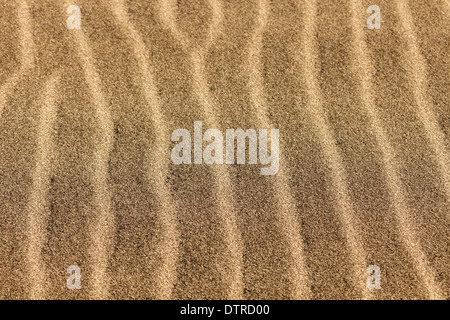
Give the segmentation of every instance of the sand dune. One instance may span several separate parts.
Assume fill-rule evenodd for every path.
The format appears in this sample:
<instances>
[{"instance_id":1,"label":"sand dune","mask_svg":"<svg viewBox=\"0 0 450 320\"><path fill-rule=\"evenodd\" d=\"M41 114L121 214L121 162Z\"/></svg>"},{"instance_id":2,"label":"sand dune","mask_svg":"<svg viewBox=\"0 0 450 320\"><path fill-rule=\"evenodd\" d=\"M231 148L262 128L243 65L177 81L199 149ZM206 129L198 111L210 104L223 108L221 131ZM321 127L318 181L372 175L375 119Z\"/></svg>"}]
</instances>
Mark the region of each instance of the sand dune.
<instances>
[{"instance_id":1,"label":"sand dune","mask_svg":"<svg viewBox=\"0 0 450 320\"><path fill-rule=\"evenodd\" d=\"M444 143L445 139L442 130L441 130L433 113L431 101L426 93L427 91L427 73L423 56L421 55L417 46L416 35L412 23L413 20L408 5L401 1L397 5L396 9L400 22L401 31L406 39L407 46L404 51L404 67L407 71L410 83L413 87L414 98L417 104L417 113L423 124L429 141L434 151L437 163L442 176L442 183L446 193L447 199L450 200L450 156Z\"/></svg>"},{"instance_id":2,"label":"sand dune","mask_svg":"<svg viewBox=\"0 0 450 320\"><path fill-rule=\"evenodd\" d=\"M286 176L286 169L283 164L286 163L281 155L281 168L273 182L273 187L276 205L279 209L278 215L279 227L286 240L290 252L292 257L292 261L289 272L289 278L292 279L293 287L291 297L293 299L308 299L310 296L309 283L304 256L303 241L300 236L301 230L295 214L297 210L293 197L289 189L288 180ZM265 100L263 83L261 54L263 42L264 31L266 27L270 12L270 2L266 1L258 1L258 13L253 33L250 39L248 53L248 85L252 112L255 116L255 123L258 128L272 128L274 127L267 117L267 104Z\"/></svg>"},{"instance_id":3,"label":"sand dune","mask_svg":"<svg viewBox=\"0 0 450 320\"><path fill-rule=\"evenodd\" d=\"M355 71L358 75L360 84L361 99L370 120L371 126L383 157L383 165L386 172L387 182L397 218L400 231L400 236L413 260L413 262L425 284L431 298L436 299L442 299L439 290L434 282L434 277L433 272L429 267L424 254L421 249L413 230L412 222L409 216L409 210L406 204L403 194L404 193L398 173L398 167L395 163L394 158L394 152L392 147L381 124L374 104L373 91L371 87L371 76L373 68L370 64L368 57L363 53L367 51L363 33L358 25L358 12L363 9L361 5L353 1L352 14L352 21L354 33L354 40L355 56L353 62L360 62L354 66Z\"/></svg>"},{"instance_id":4,"label":"sand dune","mask_svg":"<svg viewBox=\"0 0 450 320\"><path fill-rule=\"evenodd\" d=\"M153 128L157 134L155 138L157 147L148 157L147 163L148 179L153 187L158 191L161 223L163 227L161 247L161 261L160 281L157 285L159 291L158 296L162 299L170 299L174 283L176 279L176 265L178 257L178 253L179 237L176 224L176 208L173 202L174 200L170 193L168 186L164 183L164 173L168 171L169 160L162 161L153 155L162 154L168 149L168 142L167 138L169 134L165 121L161 112L162 105L158 97L157 90L154 84L154 78L148 64L148 54L144 44L140 36L127 17L127 12L125 7L123 1L116 1L113 7L114 13L125 33L130 35L130 42L134 49L140 69L140 78L137 79L136 85L141 87L153 120Z\"/></svg>"},{"instance_id":5,"label":"sand dune","mask_svg":"<svg viewBox=\"0 0 450 320\"><path fill-rule=\"evenodd\" d=\"M180 43L186 53L190 52L190 60L192 64L192 85L194 94L203 110L207 124L214 128L218 128L218 122L216 118L217 106L210 93L205 75L204 67L204 59L219 33L222 31L222 10L220 1L210 1L209 4L212 9L212 17L205 40L201 45L191 44L177 27L174 9L177 7L175 1L160 1L160 14L163 22L166 24L176 40ZM223 228L224 236L227 252L225 259L229 260L230 270L225 270L223 276L231 278L227 281L231 292L227 295L229 299L241 299L243 291L242 274L242 253L240 236L235 217L236 213L231 200L233 192L230 180L224 166L218 166L213 169L216 182L216 192L218 200L217 208Z\"/></svg>"},{"instance_id":6,"label":"sand dune","mask_svg":"<svg viewBox=\"0 0 450 320\"><path fill-rule=\"evenodd\" d=\"M320 140L324 155L328 162L332 174L332 178L336 202L337 210L341 218L354 267L354 284L361 292L363 298L370 298L370 293L364 286L364 282L365 274L363 273L365 262L365 255L358 232L355 225L355 219L353 211L353 205L349 197L348 187L346 184L345 172L339 152L322 105L323 101L317 79L317 66L316 55L317 45L313 42L317 31L315 19L317 7L315 0L305 4L304 12L305 11L304 17L305 23L302 36L302 40L299 40L298 48L293 48L295 51L295 59L300 65L308 94L309 116L317 131L316 133Z\"/></svg>"},{"instance_id":7,"label":"sand dune","mask_svg":"<svg viewBox=\"0 0 450 320\"><path fill-rule=\"evenodd\" d=\"M108 282L106 274L109 252L111 252L111 244L114 226L114 215L111 211L111 197L108 189L107 182L109 156L113 147L113 124L110 112L103 91L100 77L94 63L94 57L87 39L82 30L74 30L75 46L74 50L79 56L85 77L93 102L98 129L97 137L98 141L93 154L93 176L94 206L97 210L96 221L92 222L90 233L92 240L92 244L89 249L89 253L93 266L93 271L92 278L94 291L92 297L98 299L108 297ZM72 3L66 2L64 7L69 7Z\"/></svg>"},{"instance_id":8,"label":"sand dune","mask_svg":"<svg viewBox=\"0 0 450 320\"><path fill-rule=\"evenodd\" d=\"M32 277L30 295L31 299L41 299L45 298L45 284L46 273L41 256L42 247L46 236L46 226L48 215L48 192L50 181L50 173L51 165L54 149L53 135L54 125L56 118L55 100L57 95L56 88L60 75L55 73L46 83L44 90L44 96L39 102L42 108L39 125L39 133L37 147L37 156L36 167L33 176L32 189L28 203L28 215L29 223L28 244L29 246L27 252L30 268L29 272Z\"/></svg>"},{"instance_id":9,"label":"sand dune","mask_svg":"<svg viewBox=\"0 0 450 320\"><path fill-rule=\"evenodd\" d=\"M20 28L20 41L19 48L21 53L20 58L20 68L7 78L7 82L3 83L0 89L0 116L1 116L9 95L19 81L21 76L22 76L32 69L34 65L35 51L32 33L31 19L27 1L20 1L17 8L18 24Z\"/></svg>"},{"instance_id":10,"label":"sand dune","mask_svg":"<svg viewBox=\"0 0 450 320\"><path fill-rule=\"evenodd\" d=\"M448 1L379 1L382 17L381 30L366 29L368 1L273 1L265 0L243 1L197 0L175 1L46 1L20 0L2 3L1 51L0 78L0 235L0 299L448 299L450 290L448 259L450 196L450 118L448 82ZM180 128L192 129L194 121L202 121L204 128L280 129L280 165L277 175L261 176L259 165L215 164L175 165L171 159L171 132ZM81 6L81 30L66 28L67 6ZM381 267L381 289L368 289L366 268L372 264ZM70 290L66 286L70 264L81 268L81 289Z\"/></svg>"}]
</instances>

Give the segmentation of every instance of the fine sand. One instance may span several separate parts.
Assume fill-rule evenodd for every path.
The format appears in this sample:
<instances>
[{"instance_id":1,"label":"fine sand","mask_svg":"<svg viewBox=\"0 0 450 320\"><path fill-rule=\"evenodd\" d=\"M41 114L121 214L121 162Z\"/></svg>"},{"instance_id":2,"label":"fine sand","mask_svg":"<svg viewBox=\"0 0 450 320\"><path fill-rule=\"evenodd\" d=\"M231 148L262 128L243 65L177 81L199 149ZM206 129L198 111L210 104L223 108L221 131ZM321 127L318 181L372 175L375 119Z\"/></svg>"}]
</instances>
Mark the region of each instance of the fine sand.
<instances>
[{"instance_id":1,"label":"fine sand","mask_svg":"<svg viewBox=\"0 0 450 320\"><path fill-rule=\"evenodd\" d=\"M450 116L449 91L450 1L362 0L258 0L246 1L196 0L174 1L0 0L0 299L450 299ZM277 175L261 176L260 165L173 165L171 132L182 127L192 132L194 121L203 121L203 129L280 129L280 166ZM375 4L381 8L381 30L368 30L366 8ZM368 290L366 269L372 264L381 268L381 289ZM74 4L81 8L81 29L68 30L66 9ZM67 289L67 268L73 264L81 268L81 289Z\"/></svg>"}]
</instances>

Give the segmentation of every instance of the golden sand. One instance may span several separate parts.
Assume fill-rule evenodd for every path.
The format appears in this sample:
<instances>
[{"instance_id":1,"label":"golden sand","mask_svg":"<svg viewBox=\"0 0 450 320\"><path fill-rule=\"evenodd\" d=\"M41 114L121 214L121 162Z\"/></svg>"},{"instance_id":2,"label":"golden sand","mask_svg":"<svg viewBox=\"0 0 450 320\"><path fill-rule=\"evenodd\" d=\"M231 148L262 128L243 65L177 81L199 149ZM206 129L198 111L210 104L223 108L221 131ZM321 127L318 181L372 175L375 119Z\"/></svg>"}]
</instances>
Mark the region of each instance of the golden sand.
<instances>
[{"instance_id":1,"label":"golden sand","mask_svg":"<svg viewBox=\"0 0 450 320\"><path fill-rule=\"evenodd\" d=\"M450 8L448 1L377 1L382 17L381 30L369 30L366 25L368 1L292 0L81 1L0 0L0 299L449 299L450 290L449 246L450 180L449 34ZM195 120L224 132L229 128L277 128L280 132L280 166L277 175L262 176L257 165L174 165L171 160L171 132L182 127L191 130ZM372 264L381 267L381 289L368 290L366 268ZM69 30L66 24L68 6L77 4L81 9L81 29ZM81 267L81 289L67 289L68 266Z\"/></svg>"}]
</instances>

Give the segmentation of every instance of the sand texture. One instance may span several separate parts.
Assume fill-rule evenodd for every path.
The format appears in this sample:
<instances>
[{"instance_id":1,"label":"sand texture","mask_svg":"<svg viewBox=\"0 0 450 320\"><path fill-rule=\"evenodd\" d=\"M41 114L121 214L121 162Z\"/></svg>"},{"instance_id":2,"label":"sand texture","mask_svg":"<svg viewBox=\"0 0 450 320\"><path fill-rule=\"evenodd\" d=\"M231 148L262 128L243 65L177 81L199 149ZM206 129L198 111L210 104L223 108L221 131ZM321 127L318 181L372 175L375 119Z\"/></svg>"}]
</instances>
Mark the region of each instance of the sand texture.
<instances>
[{"instance_id":1,"label":"sand texture","mask_svg":"<svg viewBox=\"0 0 450 320\"><path fill-rule=\"evenodd\" d=\"M0 299L450 299L450 99L450 0L345 0L229 0L138 0L0 0ZM279 173L261 176L259 164L173 164L171 133L183 127L192 133L194 121L202 121L204 129L280 129ZM381 9L381 29L368 30L366 9L376 3ZM366 269L373 264L381 269L381 289L368 289ZM70 4L81 7L81 29L69 29L66 22ZM67 268L73 264L81 269L81 289L67 288Z\"/></svg>"}]
</instances>

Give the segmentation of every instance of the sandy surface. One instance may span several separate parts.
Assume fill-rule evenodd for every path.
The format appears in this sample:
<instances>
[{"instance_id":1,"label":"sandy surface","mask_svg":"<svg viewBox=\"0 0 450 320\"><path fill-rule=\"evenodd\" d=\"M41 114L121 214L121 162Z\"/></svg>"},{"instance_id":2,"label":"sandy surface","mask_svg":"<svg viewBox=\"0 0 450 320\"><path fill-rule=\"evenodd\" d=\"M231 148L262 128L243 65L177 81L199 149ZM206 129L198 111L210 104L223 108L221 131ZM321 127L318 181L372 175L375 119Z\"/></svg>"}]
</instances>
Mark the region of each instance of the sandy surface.
<instances>
[{"instance_id":1,"label":"sandy surface","mask_svg":"<svg viewBox=\"0 0 450 320\"><path fill-rule=\"evenodd\" d=\"M0 0L0 299L449 299L450 290L449 245L450 181L449 32L450 4L446 1L378 1L382 16L381 30L367 30L365 9L374 1L205 1L75 1ZM280 132L280 171L274 176L260 176L260 165L174 165L171 161L171 133L180 127L192 131L194 121L202 121L205 128L278 128ZM73 3L82 7L81 30L66 29L66 8ZM366 267L377 264L381 270L381 290L366 288ZM66 286L69 265L81 267L81 290L69 290Z\"/></svg>"}]
</instances>

